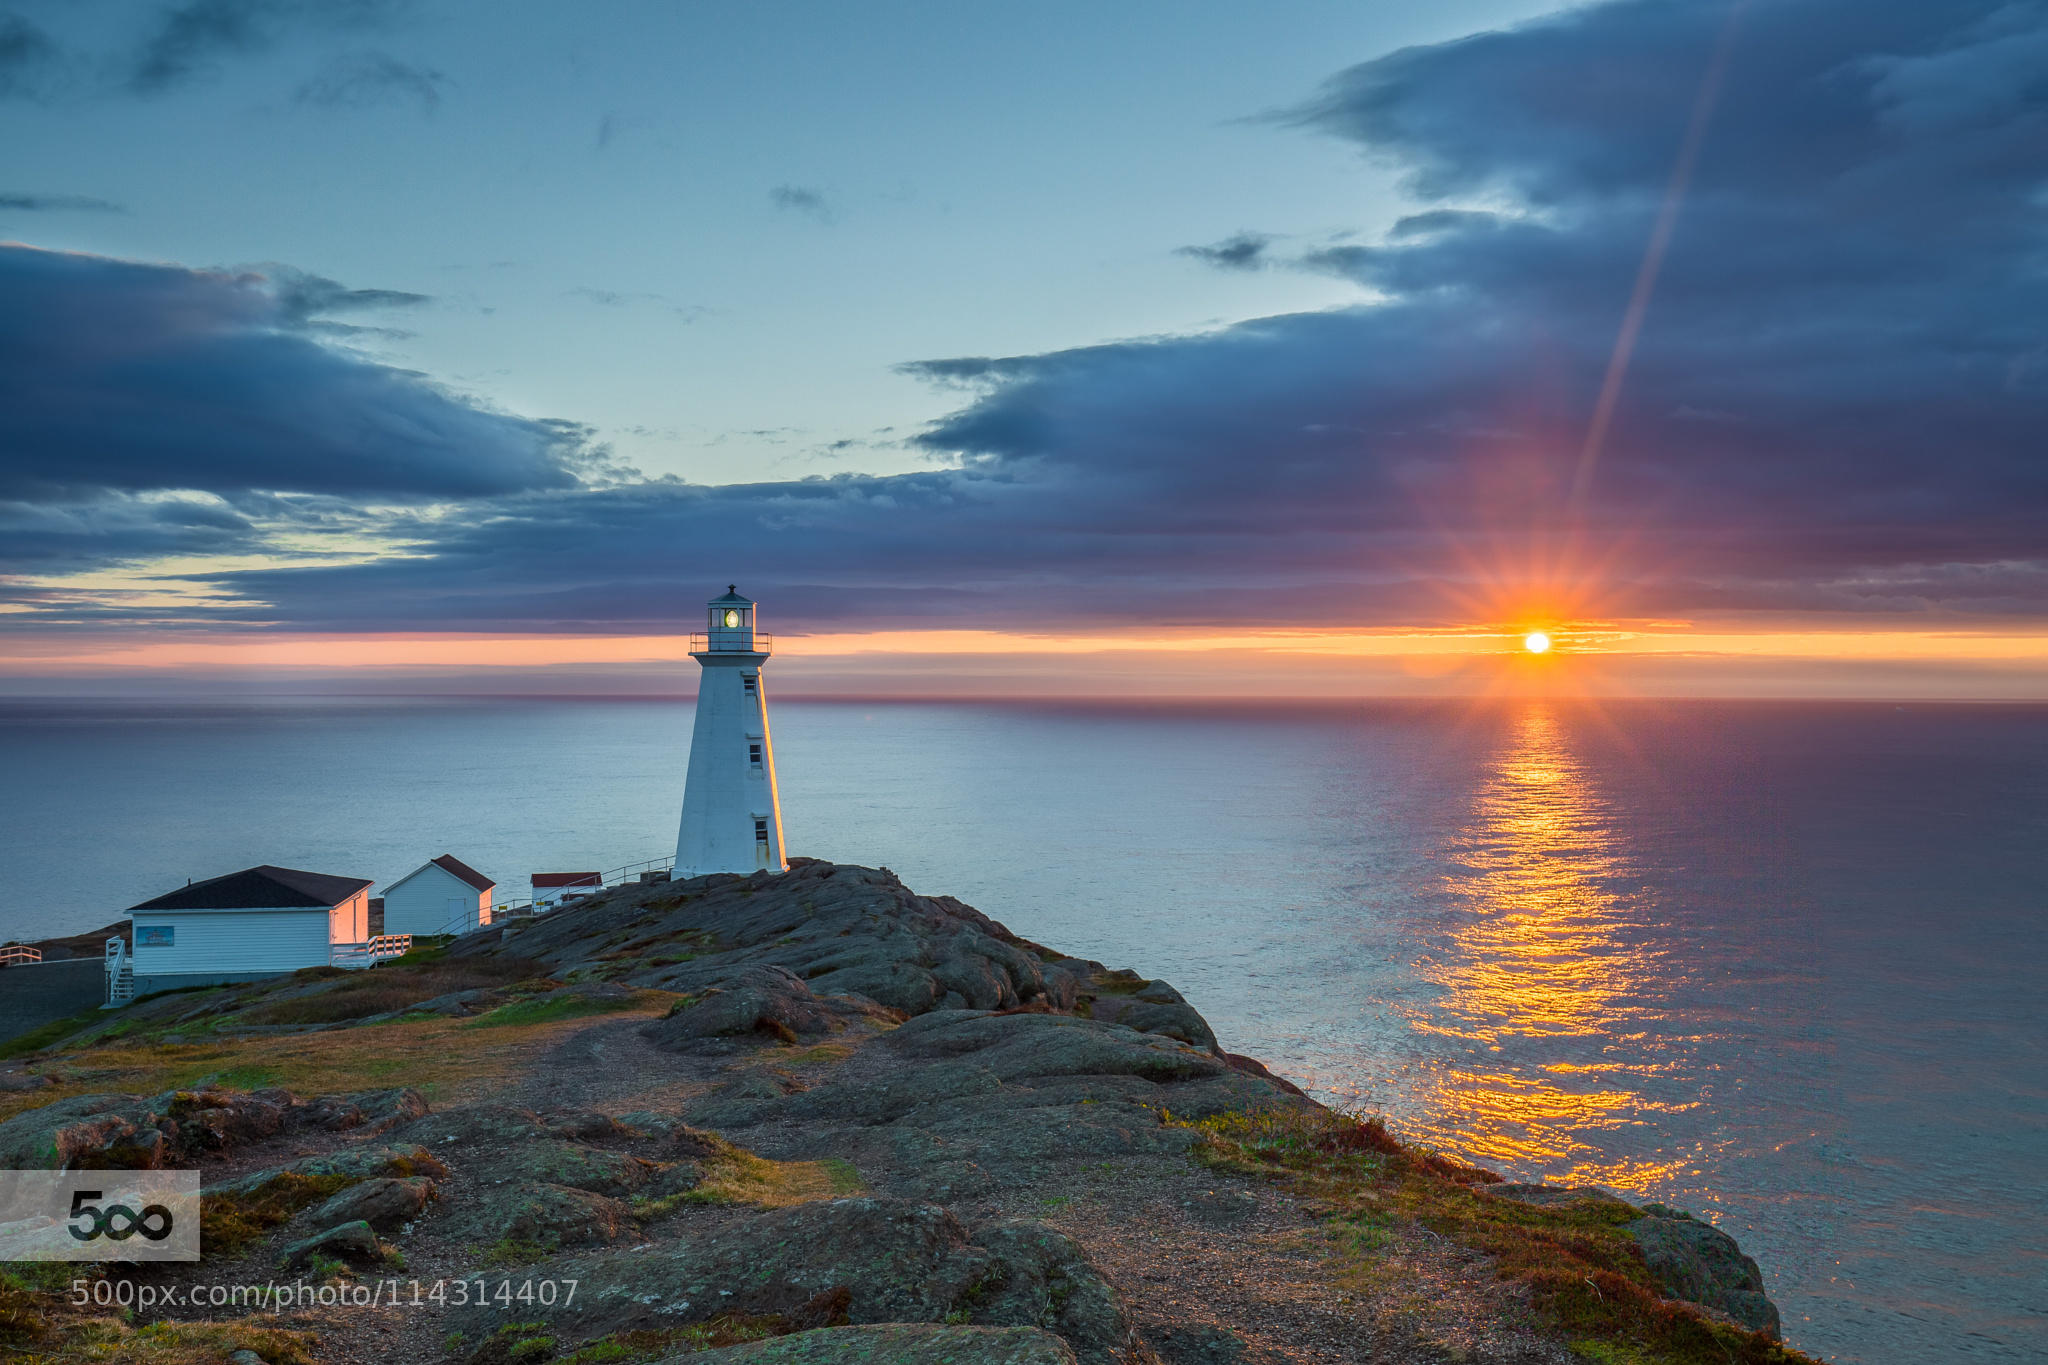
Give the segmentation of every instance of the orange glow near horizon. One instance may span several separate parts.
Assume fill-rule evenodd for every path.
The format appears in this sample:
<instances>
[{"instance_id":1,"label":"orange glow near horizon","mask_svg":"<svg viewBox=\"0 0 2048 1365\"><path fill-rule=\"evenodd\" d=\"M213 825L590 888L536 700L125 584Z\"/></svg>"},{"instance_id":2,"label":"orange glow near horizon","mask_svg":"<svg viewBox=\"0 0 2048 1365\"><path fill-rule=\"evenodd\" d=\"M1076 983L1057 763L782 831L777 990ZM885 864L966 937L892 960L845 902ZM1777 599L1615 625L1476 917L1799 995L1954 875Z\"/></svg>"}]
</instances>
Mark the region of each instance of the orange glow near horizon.
<instances>
[{"instance_id":1,"label":"orange glow near horizon","mask_svg":"<svg viewBox=\"0 0 2048 1365\"><path fill-rule=\"evenodd\" d=\"M1762 630L1691 628L1684 622L1565 621L1536 630L1509 624L1391 630L1162 631L1060 634L990 630L905 630L800 634L778 632L778 663L811 679L852 668L876 686L897 669L908 686L933 672L967 670L975 681L965 691L1000 694L1007 674L1039 684L1058 673L1070 680L1116 676L1118 692L1172 671L1179 692L1197 688L1201 676L1212 676L1228 691L1238 678L1271 677L1273 660L1284 660L1298 678L1322 677L1325 691L1340 691L1342 676L1403 678L1414 691L1465 673L1486 693L1534 687L1550 692L1601 687L1603 675L1632 666L1684 671L1740 665L1754 674L1784 665L1865 662L1932 668L1972 669L2006 679L2048 675L2048 635L1974 631ZM407 670L447 674L689 665L685 634L584 636L444 633L331 635L194 632L152 635L16 635L0 665L0 676L133 675L227 672L280 676ZM1571 670L1551 666L1563 650L1571 654ZM2019 692L2038 696L2044 688L2028 683ZM1533 648L1537 634L1550 642L1547 651Z\"/></svg>"}]
</instances>

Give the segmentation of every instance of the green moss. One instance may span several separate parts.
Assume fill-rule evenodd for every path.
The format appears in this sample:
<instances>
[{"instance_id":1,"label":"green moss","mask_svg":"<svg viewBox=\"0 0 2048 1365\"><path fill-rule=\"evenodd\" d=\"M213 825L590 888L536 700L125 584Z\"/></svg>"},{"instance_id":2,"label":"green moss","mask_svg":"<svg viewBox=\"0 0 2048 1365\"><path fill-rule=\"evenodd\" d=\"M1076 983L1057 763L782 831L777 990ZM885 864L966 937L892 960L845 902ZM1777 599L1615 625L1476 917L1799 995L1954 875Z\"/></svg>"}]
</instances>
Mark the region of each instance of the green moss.
<instances>
[{"instance_id":1,"label":"green moss","mask_svg":"<svg viewBox=\"0 0 2048 1365\"><path fill-rule=\"evenodd\" d=\"M587 1343L568 1355L556 1357L556 1365L645 1365L685 1354L779 1336L798 1329L779 1315L726 1314L702 1323L677 1328L629 1330L610 1334Z\"/></svg>"},{"instance_id":2,"label":"green moss","mask_svg":"<svg viewBox=\"0 0 2048 1365\"><path fill-rule=\"evenodd\" d=\"M490 1268L514 1268L535 1263L552 1254L552 1248L539 1242L504 1238L485 1249L479 1258L481 1264Z\"/></svg>"},{"instance_id":3,"label":"green moss","mask_svg":"<svg viewBox=\"0 0 2048 1365\"><path fill-rule=\"evenodd\" d=\"M1125 996L1134 995L1153 983L1149 980L1126 968L1094 974L1091 978L1090 987L1095 994Z\"/></svg>"},{"instance_id":4,"label":"green moss","mask_svg":"<svg viewBox=\"0 0 2048 1365\"><path fill-rule=\"evenodd\" d=\"M1631 1345L1624 1343L1584 1339L1570 1343L1570 1348L1575 1355L1600 1365L1655 1365L1656 1358Z\"/></svg>"}]
</instances>

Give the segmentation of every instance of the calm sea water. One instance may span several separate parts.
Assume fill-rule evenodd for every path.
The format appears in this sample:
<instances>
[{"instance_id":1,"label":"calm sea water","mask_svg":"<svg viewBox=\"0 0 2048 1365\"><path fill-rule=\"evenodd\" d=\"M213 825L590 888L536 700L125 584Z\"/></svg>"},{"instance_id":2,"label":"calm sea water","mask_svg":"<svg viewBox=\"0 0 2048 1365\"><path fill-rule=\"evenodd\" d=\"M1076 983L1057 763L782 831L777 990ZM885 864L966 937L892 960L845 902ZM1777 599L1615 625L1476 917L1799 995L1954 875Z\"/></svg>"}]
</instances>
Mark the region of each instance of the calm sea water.
<instances>
[{"instance_id":1,"label":"calm sea water","mask_svg":"<svg viewBox=\"0 0 2048 1365\"><path fill-rule=\"evenodd\" d=\"M1599 1183L1701 1210L1763 1261L1792 1343L1841 1361L1992 1361L2048 1356L2048 1065L2048 915L2048 708L1727 704L1146 707L778 703L775 719L788 837L794 852L892 867L920 890L957 894L1034 939L1172 980L1211 1019L1228 1047L1260 1056L1326 1098L1390 1114L1411 1135L1525 1178ZM672 847L691 713L677 702L406 701L159 707L16 702L0 706L6 804L0 938L85 930L182 881L264 861L387 880L451 851L522 893L527 872L616 867Z\"/></svg>"}]
</instances>

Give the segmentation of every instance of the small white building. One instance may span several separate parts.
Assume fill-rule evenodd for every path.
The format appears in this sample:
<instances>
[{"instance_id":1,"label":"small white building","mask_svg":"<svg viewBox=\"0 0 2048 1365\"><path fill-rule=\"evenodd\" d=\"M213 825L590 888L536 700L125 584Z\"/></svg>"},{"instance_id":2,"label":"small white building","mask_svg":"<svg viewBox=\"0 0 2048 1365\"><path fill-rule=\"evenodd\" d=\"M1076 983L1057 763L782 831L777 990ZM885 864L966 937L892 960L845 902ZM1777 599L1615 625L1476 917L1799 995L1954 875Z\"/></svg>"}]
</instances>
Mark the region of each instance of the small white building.
<instances>
[{"instance_id":1,"label":"small white building","mask_svg":"<svg viewBox=\"0 0 2048 1365\"><path fill-rule=\"evenodd\" d=\"M673 874L677 879L719 872L785 871L787 864L762 669L772 652L772 638L756 630L756 603L729 587L727 594L708 601L707 633L691 637L691 652L701 668Z\"/></svg>"},{"instance_id":2,"label":"small white building","mask_svg":"<svg viewBox=\"0 0 2048 1365\"><path fill-rule=\"evenodd\" d=\"M602 873L594 872L576 872L556 873L534 872L530 878L532 907L537 911L552 909L602 889L603 883Z\"/></svg>"},{"instance_id":3,"label":"small white building","mask_svg":"<svg viewBox=\"0 0 2048 1365\"><path fill-rule=\"evenodd\" d=\"M447 853L428 862L386 887L383 894L384 909L383 934L423 936L466 933L490 925L495 882Z\"/></svg>"},{"instance_id":4,"label":"small white building","mask_svg":"<svg viewBox=\"0 0 2048 1365\"><path fill-rule=\"evenodd\" d=\"M131 908L133 994L138 996L175 988L259 979L331 963L335 946L368 940L368 880L264 865L191 884Z\"/></svg>"}]
</instances>

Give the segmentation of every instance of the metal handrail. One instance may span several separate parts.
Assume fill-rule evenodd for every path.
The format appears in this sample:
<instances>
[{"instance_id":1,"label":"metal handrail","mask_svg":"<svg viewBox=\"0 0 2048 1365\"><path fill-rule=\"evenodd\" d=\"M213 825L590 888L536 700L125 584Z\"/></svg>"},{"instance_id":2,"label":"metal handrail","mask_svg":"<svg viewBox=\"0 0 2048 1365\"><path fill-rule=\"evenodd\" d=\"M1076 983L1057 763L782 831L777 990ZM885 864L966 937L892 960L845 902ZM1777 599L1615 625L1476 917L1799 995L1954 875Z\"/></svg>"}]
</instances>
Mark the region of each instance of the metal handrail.
<instances>
[{"instance_id":1,"label":"metal handrail","mask_svg":"<svg viewBox=\"0 0 2048 1365\"><path fill-rule=\"evenodd\" d=\"M694 634L689 637L690 645L689 651L692 655L711 653L759 654L764 655L772 654L772 634L756 632L749 637L752 643L743 643L738 639L725 636L714 637L703 634Z\"/></svg>"},{"instance_id":2,"label":"metal handrail","mask_svg":"<svg viewBox=\"0 0 2048 1365\"><path fill-rule=\"evenodd\" d=\"M621 883L642 872L672 868L674 861L673 854L629 864L600 873L598 883L559 888L557 892L566 891L577 893L567 899L574 900ZM521 901L510 901L494 904L492 912L494 919L500 915L512 917L519 912L533 912L536 902L531 898Z\"/></svg>"},{"instance_id":3,"label":"metal handrail","mask_svg":"<svg viewBox=\"0 0 2048 1365\"><path fill-rule=\"evenodd\" d=\"M43 957L40 949L28 945L14 944L0 948L0 966L18 963L40 963Z\"/></svg>"}]
</instances>

